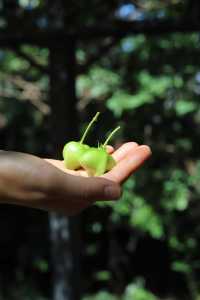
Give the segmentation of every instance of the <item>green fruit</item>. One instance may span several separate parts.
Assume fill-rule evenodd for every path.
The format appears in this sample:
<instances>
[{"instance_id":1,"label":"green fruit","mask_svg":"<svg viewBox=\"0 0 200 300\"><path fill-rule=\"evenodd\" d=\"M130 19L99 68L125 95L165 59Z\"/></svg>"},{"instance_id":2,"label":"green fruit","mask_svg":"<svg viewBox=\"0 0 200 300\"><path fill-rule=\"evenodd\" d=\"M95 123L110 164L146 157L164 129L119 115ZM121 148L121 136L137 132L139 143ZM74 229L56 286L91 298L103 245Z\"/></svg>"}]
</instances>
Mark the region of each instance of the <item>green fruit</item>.
<instances>
[{"instance_id":1,"label":"green fruit","mask_svg":"<svg viewBox=\"0 0 200 300\"><path fill-rule=\"evenodd\" d=\"M85 151L89 149L89 146L83 143L87 134L89 130L93 124L97 119L99 114L101 113L97 112L87 127L80 141L80 142L71 141L66 144L65 145L63 149L63 155L64 161L66 168L73 170L79 169L81 166L79 160Z\"/></svg>"},{"instance_id":2,"label":"green fruit","mask_svg":"<svg viewBox=\"0 0 200 300\"><path fill-rule=\"evenodd\" d=\"M112 156L107 153L106 148L107 143L114 134L121 127L117 127L114 131L112 131L108 138L106 140L104 144L98 148L93 148L95 147L90 148L84 152L79 161L81 165L87 172L89 176L100 176L104 174L107 171L111 170L116 164L116 163Z\"/></svg>"},{"instance_id":3,"label":"green fruit","mask_svg":"<svg viewBox=\"0 0 200 300\"><path fill-rule=\"evenodd\" d=\"M89 146L84 144L81 144L77 142L73 141L71 141L64 146L63 151L63 155L64 161L66 168L73 170L75 170L80 168L80 164L79 159L83 154L85 151L89 149Z\"/></svg>"},{"instance_id":4,"label":"green fruit","mask_svg":"<svg viewBox=\"0 0 200 300\"><path fill-rule=\"evenodd\" d=\"M107 167L108 155L105 149L101 148L91 148L85 152L80 159L80 163L82 167L86 170L89 176L99 176L104 174L106 170Z\"/></svg>"},{"instance_id":5,"label":"green fruit","mask_svg":"<svg viewBox=\"0 0 200 300\"><path fill-rule=\"evenodd\" d=\"M110 171L116 164L116 162L112 156L110 155L108 155L108 157L106 171Z\"/></svg>"},{"instance_id":6,"label":"green fruit","mask_svg":"<svg viewBox=\"0 0 200 300\"><path fill-rule=\"evenodd\" d=\"M64 162L67 169L76 170L82 167L87 171L88 175L93 176L99 176L103 175L106 171L110 171L116 164L116 163L112 156L108 154L106 150L106 146L108 142L115 133L120 127L115 128L108 137L103 145L97 148L93 147L89 147L89 146L83 143L86 136L89 130L93 124L97 119L100 113L98 112L93 118L87 127L80 141L81 142L71 141L66 144L63 149L63 154Z\"/></svg>"}]
</instances>

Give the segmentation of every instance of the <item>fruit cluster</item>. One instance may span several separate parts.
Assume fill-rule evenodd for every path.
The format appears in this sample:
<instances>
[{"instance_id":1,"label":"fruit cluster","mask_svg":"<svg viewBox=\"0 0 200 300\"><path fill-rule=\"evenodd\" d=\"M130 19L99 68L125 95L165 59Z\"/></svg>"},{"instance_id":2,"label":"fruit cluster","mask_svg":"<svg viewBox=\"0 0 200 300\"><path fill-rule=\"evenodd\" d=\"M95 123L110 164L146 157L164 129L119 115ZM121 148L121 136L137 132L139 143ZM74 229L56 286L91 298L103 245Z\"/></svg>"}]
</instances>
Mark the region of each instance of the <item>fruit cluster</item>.
<instances>
[{"instance_id":1,"label":"fruit cluster","mask_svg":"<svg viewBox=\"0 0 200 300\"><path fill-rule=\"evenodd\" d=\"M109 141L112 137L120 128L119 126L112 131L106 140L104 144L100 145L97 147L91 147L84 143L85 138L89 131L92 126L97 119L100 113L98 111L87 127L80 141L80 142L71 141L66 144L63 149L63 155L64 161L66 168L73 170L84 169L89 176L99 176L110 170L114 167L116 163L112 156L107 153L106 147Z\"/></svg>"}]
</instances>

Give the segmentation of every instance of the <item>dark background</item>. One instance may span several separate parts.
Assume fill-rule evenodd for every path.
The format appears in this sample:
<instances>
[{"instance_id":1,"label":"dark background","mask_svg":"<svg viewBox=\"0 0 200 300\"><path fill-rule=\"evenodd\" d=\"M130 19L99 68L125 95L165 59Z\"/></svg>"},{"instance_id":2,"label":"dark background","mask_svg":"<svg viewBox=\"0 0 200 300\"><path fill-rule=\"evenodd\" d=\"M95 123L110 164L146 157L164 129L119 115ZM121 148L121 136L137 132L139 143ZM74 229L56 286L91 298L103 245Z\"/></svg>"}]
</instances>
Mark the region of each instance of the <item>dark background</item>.
<instances>
[{"instance_id":1,"label":"dark background","mask_svg":"<svg viewBox=\"0 0 200 300\"><path fill-rule=\"evenodd\" d=\"M56 0L0 0L0 137L1 149L27 152L43 157L61 157L62 147L69 140L78 139L87 123L98 110L102 112L97 125L88 138L88 144L95 145L105 139L108 131L118 125L122 128L113 145L132 140L151 146L153 154L149 161L125 183L122 199L116 203L95 205L75 218L67 218L35 210L1 205L0 214L0 300L79 300L200 300L200 223L199 218L200 172L199 145L200 123L200 1L165 0L129 0L91 0L68 1Z\"/></svg>"}]
</instances>

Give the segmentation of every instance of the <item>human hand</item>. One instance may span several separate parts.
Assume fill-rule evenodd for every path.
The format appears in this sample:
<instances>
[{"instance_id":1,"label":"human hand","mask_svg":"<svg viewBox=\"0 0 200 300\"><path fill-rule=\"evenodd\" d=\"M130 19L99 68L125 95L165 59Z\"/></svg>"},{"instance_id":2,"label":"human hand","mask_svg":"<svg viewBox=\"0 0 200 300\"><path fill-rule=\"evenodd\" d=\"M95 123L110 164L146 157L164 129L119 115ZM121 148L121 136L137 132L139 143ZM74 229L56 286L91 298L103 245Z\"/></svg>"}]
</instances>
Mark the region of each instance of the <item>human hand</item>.
<instances>
[{"instance_id":1,"label":"human hand","mask_svg":"<svg viewBox=\"0 0 200 300\"><path fill-rule=\"evenodd\" d=\"M72 190L74 195L77 194L76 199L79 198L79 206L78 210L81 210L92 204L93 202L103 200L114 200L120 198L121 192L121 186L125 180L137 170L145 161L151 155L151 151L149 147L145 145L140 146L136 143L132 142L129 142L122 145L119 149L115 150L110 146L107 147L107 151L111 154L117 163L115 167L111 170L103 175L99 177L88 177L86 170L77 170L77 171L66 169L64 162L60 160L46 159L46 161L68 175L72 175L73 181L71 185ZM110 184L110 189L107 195L104 191L104 186Z\"/></svg>"},{"instance_id":2,"label":"human hand","mask_svg":"<svg viewBox=\"0 0 200 300\"><path fill-rule=\"evenodd\" d=\"M112 200L120 198L121 192L121 185L133 172L143 164L146 159L150 156L151 152L148 146L139 146L135 143L131 142L123 145L116 151L111 147L108 148L112 154L117 163L115 167L110 171L99 177L88 177L86 172L82 170L78 171L67 170L64 165L63 161L48 159L42 159L32 155L14 152L0 151L0 202L26 206L51 211L61 212L66 215L71 215L76 214L94 203L94 202L104 200Z\"/></svg>"},{"instance_id":3,"label":"human hand","mask_svg":"<svg viewBox=\"0 0 200 300\"><path fill-rule=\"evenodd\" d=\"M122 145L116 150L111 146L107 146L107 152L112 155L116 162L116 166L110 171L99 177L105 178L114 182L121 184L135 171L140 167L151 154L151 151L149 147L145 145L140 146L134 142L129 142ZM89 177L86 171L82 169L78 170L70 170L65 167L64 160L44 159L49 163L66 173L72 175L85 177Z\"/></svg>"}]
</instances>

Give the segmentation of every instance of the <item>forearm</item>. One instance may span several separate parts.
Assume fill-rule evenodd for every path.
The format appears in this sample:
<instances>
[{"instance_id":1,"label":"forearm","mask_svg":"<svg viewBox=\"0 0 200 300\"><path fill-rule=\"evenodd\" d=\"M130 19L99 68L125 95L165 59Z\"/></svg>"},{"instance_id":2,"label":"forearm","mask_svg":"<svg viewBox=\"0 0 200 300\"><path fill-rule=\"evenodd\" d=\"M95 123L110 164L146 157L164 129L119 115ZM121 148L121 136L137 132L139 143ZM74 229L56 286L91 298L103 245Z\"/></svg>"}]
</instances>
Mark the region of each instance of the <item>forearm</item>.
<instances>
[{"instance_id":1,"label":"forearm","mask_svg":"<svg viewBox=\"0 0 200 300\"><path fill-rule=\"evenodd\" d=\"M47 194L49 194L50 172L45 163L43 165L43 161L33 156L15 152L0 151L0 203L4 203L22 205L34 207L40 206L41 208L43 202L45 202L47 198Z\"/></svg>"}]
</instances>

